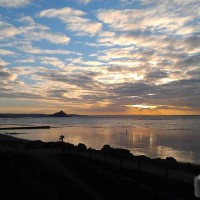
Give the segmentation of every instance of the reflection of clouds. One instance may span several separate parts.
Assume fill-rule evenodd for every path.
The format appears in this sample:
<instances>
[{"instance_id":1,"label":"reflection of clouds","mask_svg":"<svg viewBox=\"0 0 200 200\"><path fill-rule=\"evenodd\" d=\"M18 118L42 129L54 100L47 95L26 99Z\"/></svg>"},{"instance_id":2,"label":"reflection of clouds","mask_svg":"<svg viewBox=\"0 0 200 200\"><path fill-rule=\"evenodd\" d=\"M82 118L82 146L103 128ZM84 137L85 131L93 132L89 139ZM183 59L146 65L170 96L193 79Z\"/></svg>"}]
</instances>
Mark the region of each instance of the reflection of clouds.
<instances>
[{"instance_id":1,"label":"reflection of clouds","mask_svg":"<svg viewBox=\"0 0 200 200\"><path fill-rule=\"evenodd\" d=\"M195 138L190 136L194 133L189 133L189 131L186 131L185 134L181 131L180 132L168 131L163 131L159 130L159 132L154 130L134 130L133 128L132 133L129 133L129 139L128 144L126 147L122 141L122 144L119 140L119 145L124 148L129 148L134 155L138 155L143 154L152 157L160 157L165 158L170 156L174 157L178 160L180 161L191 162L198 162L199 157L198 154L199 150L200 152L200 148L197 141ZM185 160L186 158L186 154L187 156L187 160Z\"/></svg>"},{"instance_id":2,"label":"reflection of clouds","mask_svg":"<svg viewBox=\"0 0 200 200\"><path fill-rule=\"evenodd\" d=\"M179 161L186 162L194 162L194 160L198 160L197 158L195 159L195 154L193 152L183 151L178 151L173 149L173 148L161 146L159 146L155 149L157 149L157 153L156 151L158 157L160 157L165 158L170 156L173 157Z\"/></svg>"},{"instance_id":3,"label":"reflection of clouds","mask_svg":"<svg viewBox=\"0 0 200 200\"><path fill-rule=\"evenodd\" d=\"M108 144L112 147L117 148L124 148L128 149L135 155L145 155L154 158L160 157L163 158L169 157L173 157L179 161L188 162L194 162L199 163L200 157L199 135L193 131L173 130L161 130L150 129L146 128L140 129L129 127L125 127L97 126L93 127L89 126L77 126L73 127L55 128L48 130L28 130L29 134L17 135L16 137L27 139L47 141L58 141L58 139L61 134L65 136L64 141L72 143L76 145L80 143L84 143L87 147L91 147L97 149L101 149L104 144Z\"/></svg>"}]
</instances>

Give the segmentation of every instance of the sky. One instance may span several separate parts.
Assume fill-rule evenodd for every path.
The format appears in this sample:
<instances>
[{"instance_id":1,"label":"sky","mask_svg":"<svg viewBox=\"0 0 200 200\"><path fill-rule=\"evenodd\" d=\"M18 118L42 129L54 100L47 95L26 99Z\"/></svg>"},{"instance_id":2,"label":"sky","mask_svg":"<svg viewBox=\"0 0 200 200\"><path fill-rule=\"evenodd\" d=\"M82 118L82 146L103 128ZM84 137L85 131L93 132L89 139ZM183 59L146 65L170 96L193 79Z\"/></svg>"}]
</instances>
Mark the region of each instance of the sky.
<instances>
[{"instance_id":1,"label":"sky","mask_svg":"<svg viewBox=\"0 0 200 200\"><path fill-rule=\"evenodd\" d=\"M185 115L200 115L200 0L194 0L70 0L0 0L0 113L51 113L61 110L70 113L96 115Z\"/></svg>"}]
</instances>

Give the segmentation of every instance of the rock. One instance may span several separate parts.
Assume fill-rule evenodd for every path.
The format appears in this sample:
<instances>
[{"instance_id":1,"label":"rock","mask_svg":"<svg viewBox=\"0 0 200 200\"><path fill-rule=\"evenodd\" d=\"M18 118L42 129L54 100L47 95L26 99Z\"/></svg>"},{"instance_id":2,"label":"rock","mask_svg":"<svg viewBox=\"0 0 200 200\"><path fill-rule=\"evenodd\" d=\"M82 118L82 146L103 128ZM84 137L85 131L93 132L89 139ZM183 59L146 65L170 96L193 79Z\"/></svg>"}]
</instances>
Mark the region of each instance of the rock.
<instances>
[{"instance_id":1,"label":"rock","mask_svg":"<svg viewBox=\"0 0 200 200\"><path fill-rule=\"evenodd\" d=\"M116 153L120 156L126 158L132 158L133 156L134 155L130 153L130 150L126 149L115 149Z\"/></svg>"},{"instance_id":2,"label":"rock","mask_svg":"<svg viewBox=\"0 0 200 200\"><path fill-rule=\"evenodd\" d=\"M139 156L141 160L145 160L148 161L153 160L149 157L144 155L141 155Z\"/></svg>"},{"instance_id":3,"label":"rock","mask_svg":"<svg viewBox=\"0 0 200 200\"><path fill-rule=\"evenodd\" d=\"M49 115L46 116L50 117L69 117L71 116L66 114L66 113L61 110L62 111Z\"/></svg>"},{"instance_id":4,"label":"rock","mask_svg":"<svg viewBox=\"0 0 200 200\"><path fill-rule=\"evenodd\" d=\"M177 162L175 158L171 157L166 157L166 161L173 162Z\"/></svg>"},{"instance_id":5,"label":"rock","mask_svg":"<svg viewBox=\"0 0 200 200\"><path fill-rule=\"evenodd\" d=\"M118 148L116 149L111 147L107 144L106 146L105 144L101 150L101 152L109 153L110 154L116 156L120 156L124 158L132 158L133 156L130 152L129 150L125 149Z\"/></svg>"},{"instance_id":6,"label":"rock","mask_svg":"<svg viewBox=\"0 0 200 200\"><path fill-rule=\"evenodd\" d=\"M105 144L101 150L101 151L105 152L109 152L113 150L113 148L109 147L111 146L107 144L106 145Z\"/></svg>"},{"instance_id":7,"label":"rock","mask_svg":"<svg viewBox=\"0 0 200 200\"><path fill-rule=\"evenodd\" d=\"M81 143L79 143L77 147L78 149L78 150L82 151L86 151L87 149L86 145Z\"/></svg>"}]
</instances>

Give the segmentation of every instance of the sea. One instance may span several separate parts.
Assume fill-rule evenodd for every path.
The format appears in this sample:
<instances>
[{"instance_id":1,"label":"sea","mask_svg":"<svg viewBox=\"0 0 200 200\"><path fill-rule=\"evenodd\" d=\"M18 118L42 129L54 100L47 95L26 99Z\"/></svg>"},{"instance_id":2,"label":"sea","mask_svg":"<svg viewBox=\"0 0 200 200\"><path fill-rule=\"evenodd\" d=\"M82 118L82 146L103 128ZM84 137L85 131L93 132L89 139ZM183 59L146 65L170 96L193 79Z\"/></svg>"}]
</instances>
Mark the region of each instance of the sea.
<instances>
[{"instance_id":1,"label":"sea","mask_svg":"<svg viewBox=\"0 0 200 200\"><path fill-rule=\"evenodd\" d=\"M178 161L190 163L200 164L200 116L75 116L66 118L58 117L26 118L0 118L0 127L32 126L51 126L51 129L8 130L6 131L0 130L0 133L7 134L11 134L15 137L31 140L40 140L48 142L51 141L59 141L60 135L64 135L64 141L72 143L76 145L80 143L84 143L89 148L101 149L105 144L109 144L111 147L129 149L133 155L145 155L152 158L160 158L173 157Z\"/></svg>"}]
</instances>

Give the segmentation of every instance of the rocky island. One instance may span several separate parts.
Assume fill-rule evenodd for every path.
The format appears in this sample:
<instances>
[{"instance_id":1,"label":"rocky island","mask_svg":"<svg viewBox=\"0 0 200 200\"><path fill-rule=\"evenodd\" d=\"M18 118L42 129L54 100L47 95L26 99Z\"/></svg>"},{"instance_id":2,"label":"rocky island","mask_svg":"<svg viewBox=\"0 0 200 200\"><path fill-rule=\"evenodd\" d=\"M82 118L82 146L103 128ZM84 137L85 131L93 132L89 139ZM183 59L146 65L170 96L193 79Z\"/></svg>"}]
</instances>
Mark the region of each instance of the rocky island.
<instances>
[{"instance_id":1,"label":"rocky island","mask_svg":"<svg viewBox=\"0 0 200 200\"><path fill-rule=\"evenodd\" d=\"M47 117L73 117L71 116L73 115L67 114L63 111L62 110L53 114L47 115Z\"/></svg>"}]
</instances>

